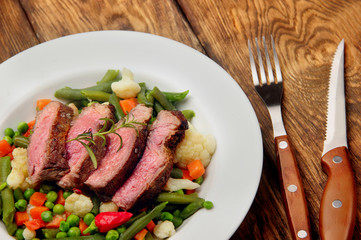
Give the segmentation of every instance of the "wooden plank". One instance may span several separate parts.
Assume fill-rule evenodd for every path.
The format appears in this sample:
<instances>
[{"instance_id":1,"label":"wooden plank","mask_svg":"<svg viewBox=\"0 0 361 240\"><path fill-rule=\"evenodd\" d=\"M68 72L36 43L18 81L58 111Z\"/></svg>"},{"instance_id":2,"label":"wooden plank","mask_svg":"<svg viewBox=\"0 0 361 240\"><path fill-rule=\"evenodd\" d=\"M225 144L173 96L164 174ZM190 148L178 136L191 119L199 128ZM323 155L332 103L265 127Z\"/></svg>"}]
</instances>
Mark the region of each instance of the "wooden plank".
<instances>
[{"instance_id":1,"label":"wooden plank","mask_svg":"<svg viewBox=\"0 0 361 240\"><path fill-rule=\"evenodd\" d=\"M185 0L178 0L180 5L206 52L231 74L249 97L259 118L263 135L266 158L275 159L271 122L265 109L252 87L248 53L247 40L272 34L275 39L283 73L284 84L283 113L285 126L295 150L308 201L314 240L318 238L318 219L320 199L327 177L322 170L320 160L325 130L328 77L333 54L340 40L345 37L346 44L345 67L348 127L348 136L349 144L358 186L360 185L361 163L356 160L361 158L360 141L360 127L359 114L361 109L360 100L360 68L361 54L359 41L361 17L358 13L361 9L361 1L329 1L325 2L311 1L273 0L237 1L225 0L221 1ZM275 169L266 164L259 191L249 214L232 239L251 239L254 235L261 239L291 239L287 226L285 214L279 193L277 176L273 173ZM359 220L361 213L361 202L359 197L357 215ZM360 223L357 219L355 231L360 233ZM361 234L355 234L354 239L361 239Z\"/></svg>"},{"instance_id":2,"label":"wooden plank","mask_svg":"<svg viewBox=\"0 0 361 240\"><path fill-rule=\"evenodd\" d=\"M25 10L40 41L42 42L63 36L83 32L101 30L131 30L150 33L173 39L179 41L196 49L203 52L203 50L198 40L195 36L176 5L170 0L165 1L161 0L135 0L131 1L121 0L97 1L87 0L83 1L73 0L66 0L62 1L52 0L21 0L22 5Z\"/></svg>"},{"instance_id":3,"label":"wooden plank","mask_svg":"<svg viewBox=\"0 0 361 240\"><path fill-rule=\"evenodd\" d=\"M6 60L12 56L39 43L29 23L27 18L22 9L18 1L10 0L2 0L0 8L0 63Z\"/></svg>"}]
</instances>

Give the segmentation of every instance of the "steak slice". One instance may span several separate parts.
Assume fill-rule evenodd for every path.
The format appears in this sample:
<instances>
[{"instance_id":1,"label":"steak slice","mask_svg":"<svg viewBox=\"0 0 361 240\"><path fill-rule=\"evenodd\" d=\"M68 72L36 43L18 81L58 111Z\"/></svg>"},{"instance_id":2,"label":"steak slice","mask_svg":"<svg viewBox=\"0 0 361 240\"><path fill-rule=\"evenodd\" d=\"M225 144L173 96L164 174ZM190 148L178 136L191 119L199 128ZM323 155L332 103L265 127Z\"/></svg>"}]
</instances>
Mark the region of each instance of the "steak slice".
<instances>
[{"instance_id":1,"label":"steak slice","mask_svg":"<svg viewBox=\"0 0 361 240\"><path fill-rule=\"evenodd\" d=\"M114 134L108 134L108 150L97 169L90 175L85 184L95 192L102 201L109 201L118 189L130 175L134 169L143 153L145 147L147 136L147 124L152 116L152 109L140 104L139 104L129 112L129 121L134 121L145 124L144 125L138 124L134 124L136 129L128 127L120 128L116 131L122 138L123 145L118 152L121 143L120 138ZM124 120L120 120L117 124L118 127Z\"/></svg>"},{"instance_id":2,"label":"steak slice","mask_svg":"<svg viewBox=\"0 0 361 240\"><path fill-rule=\"evenodd\" d=\"M36 184L46 181L51 181L58 180L69 171L69 167L66 158L65 142L73 114L73 110L69 107L57 101L53 101L44 107L44 109L38 112L36 118L36 123L33 130L27 150L28 154L28 170L31 181Z\"/></svg>"},{"instance_id":3,"label":"steak slice","mask_svg":"<svg viewBox=\"0 0 361 240\"><path fill-rule=\"evenodd\" d=\"M83 145L76 141L70 141L66 143L66 147L68 163L70 168L70 172L63 176L58 183L58 185L66 189L73 188L81 188L84 182L94 169L93 163L88 153ZM72 121L70 129L66 139L69 140L76 138L80 134L89 131L93 133L97 132L105 125L105 121L99 119L104 118L114 119L113 110L112 106L97 103L93 103L91 106L83 108L82 111L77 118ZM103 139L99 137L94 137L95 145L91 144L90 146L98 162L99 162L104 155L107 147L102 146Z\"/></svg>"},{"instance_id":4,"label":"steak slice","mask_svg":"<svg viewBox=\"0 0 361 240\"><path fill-rule=\"evenodd\" d=\"M170 173L173 167L173 161L175 149L178 144L184 137L184 133L188 126L188 122L180 111L167 111L163 110L158 114L157 118L151 126L149 135L147 141L146 148L140 161L132 174L127 180L118 190L113 197L112 200L116 205L124 210L128 210L134 207L146 203L154 198L159 193L166 183L170 176Z\"/></svg>"}]
</instances>

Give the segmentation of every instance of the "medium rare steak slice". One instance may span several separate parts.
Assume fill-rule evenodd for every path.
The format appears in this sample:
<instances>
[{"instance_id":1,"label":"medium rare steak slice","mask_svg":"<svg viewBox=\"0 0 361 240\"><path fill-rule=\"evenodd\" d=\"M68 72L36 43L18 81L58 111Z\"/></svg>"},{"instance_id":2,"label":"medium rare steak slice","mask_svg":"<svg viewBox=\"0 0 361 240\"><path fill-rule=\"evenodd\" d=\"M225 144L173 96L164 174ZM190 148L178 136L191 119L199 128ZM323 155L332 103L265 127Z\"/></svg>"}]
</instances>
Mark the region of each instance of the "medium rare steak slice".
<instances>
[{"instance_id":1,"label":"medium rare steak slice","mask_svg":"<svg viewBox=\"0 0 361 240\"><path fill-rule=\"evenodd\" d=\"M147 136L147 124L152 116L152 109L140 104L139 104L129 112L129 121L135 121L142 124L133 124L136 128L136 129L128 127L121 128L116 131L122 138L123 144L120 150L118 151L121 143L120 138L114 134L108 134L108 150L97 169L90 175L85 184L95 192L102 201L109 201L118 189L130 175L134 169L143 153L145 147ZM117 123L117 126L121 124L123 120Z\"/></svg>"},{"instance_id":2,"label":"medium rare steak slice","mask_svg":"<svg viewBox=\"0 0 361 240\"><path fill-rule=\"evenodd\" d=\"M80 188L85 181L94 169L93 163L88 153L83 145L76 141L70 141L66 143L66 147L68 163L71 171L59 180L58 185L64 188ZM82 111L77 118L72 121L70 129L67 136L67 140L75 139L78 135L90 130L93 133L97 132L104 126L105 121L99 119L106 118L114 119L113 110L112 106L97 103L93 103L91 106L83 108ZM104 155L106 148L102 146L103 140L99 137L94 137L95 145L91 144L90 147L94 153L98 163Z\"/></svg>"},{"instance_id":3,"label":"medium rare steak slice","mask_svg":"<svg viewBox=\"0 0 361 240\"><path fill-rule=\"evenodd\" d=\"M73 114L73 110L69 107L57 101L52 101L42 110L37 113L36 121L27 151L28 151L28 170L31 181L36 184L46 181L58 180L69 171L69 167L66 158L65 141L70 125Z\"/></svg>"},{"instance_id":4,"label":"medium rare steak slice","mask_svg":"<svg viewBox=\"0 0 361 240\"><path fill-rule=\"evenodd\" d=\"M180 111L163 111L158 114L157 118L151 126L147 141L146 148L140 161L132 174L113 196L112 200L116 205L124 210L128 210L133 207L145 203L150 200L151 200L159 193L166 183L170 176L170 173L173 167L174 152L177 145L184 137L184 133L188 126L188 122Z\"/></svg>"}]
</instances>

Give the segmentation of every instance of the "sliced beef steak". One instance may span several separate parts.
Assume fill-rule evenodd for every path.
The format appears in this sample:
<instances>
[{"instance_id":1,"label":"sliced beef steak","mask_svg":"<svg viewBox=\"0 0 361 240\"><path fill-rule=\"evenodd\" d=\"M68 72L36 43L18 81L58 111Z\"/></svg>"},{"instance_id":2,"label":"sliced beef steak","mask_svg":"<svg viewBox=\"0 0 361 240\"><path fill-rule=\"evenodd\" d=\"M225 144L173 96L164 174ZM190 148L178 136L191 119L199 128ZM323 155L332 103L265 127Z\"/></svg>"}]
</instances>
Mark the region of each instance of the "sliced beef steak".
<instances>
[{"instance_id":1,"label":"sliced beef steak","mask_svg":"<svg viewBox=\"0 0 361 240\"><path fill-rule=\"evenodd\" d=\"M31 181L35 184L45 181L51 181L58 180L69 171L69 167L66 158L65 142L73 114L73 110L69 107L57 101L52 101L37 114L36 121L33 132L30 138L30 142L28 148L28 170Z\"/></svg>"},{"instance_id":2,"label":"sliced beef steak","mask_svg":"<svg viewBox=\"0 0 361 240\"><path fill-rule=\"evenodd\" d=\"M83 145L76 141L70 141L66 143L66 147L68 163L70 168L70 172L63 176L58 183L58 185L64 188L80 188L85 181L94 169L94 166L88 153ZM113 110L112 106L96 103L95 103L90 106L83 108L82 111L77 118L72 121L70 129L67 136L67 140L75 139L78 135L90 130L93 133L97 132L104 126L105 121L99 119L106 118L114 119ZM99 137L94 137L95 145L91 144L90 147L94 153L98 163L104 155L107 147L102 146L103 140Z\"/></svg>"},{"instance_id":3,"label":"sliced beef steak","mask_svg":"<svg viewBox=\"0 0 361 240\"><path fill-rule=\"evenodd\" d=\"M118 152L121 143L120 138L114 134L108 134L108 150L97 169L90 175L85 184L95 192L102 201L109 201L115 193L133 171L143 153L145 147L147 136L147 125L152 115L152 109L140 104L139 104L129 112L129 121L135 121L144 124L132 124L137 128L124 127L126 128L119 128L116 132L121 136L123 144ZM124 121L122 120L116 124L118 126Z\"/></svg>"},{"instance_id":4,"label":"sliced beef steak","mask_svg":"<svg viewBox=\"0 0 361 240\"><path fill-rule=\"evenodd\" d=\"M124 210L128 210L134 206L138 206L154 198L162 189L169 177L173 166L174 151L179 142L184 138L184 133L188 126L188 122L180 111L163 111L158 114L157 118L152 125L148 137L145 151L140 161L132 174L113 196L112 201Z\"/></svg>"}]
</instances>

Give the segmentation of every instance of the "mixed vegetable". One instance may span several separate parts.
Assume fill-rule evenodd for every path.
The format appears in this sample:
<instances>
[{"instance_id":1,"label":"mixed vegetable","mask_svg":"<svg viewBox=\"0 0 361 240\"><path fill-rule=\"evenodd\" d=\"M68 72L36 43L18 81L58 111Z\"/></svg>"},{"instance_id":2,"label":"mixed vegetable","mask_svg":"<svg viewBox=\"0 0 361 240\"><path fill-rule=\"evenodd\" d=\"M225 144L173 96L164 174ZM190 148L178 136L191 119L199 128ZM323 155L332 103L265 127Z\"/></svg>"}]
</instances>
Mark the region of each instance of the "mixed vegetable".
<instances>
[{"instance_id":1,"label":"mixed vegetable","mask_svg":"<svg viewBox=\"0 0 361 240\"><path fill-rule=\"evenodd\" d=\"M186 136L176 155L176 162L166 185L153 204L136 212L130 212L120 211L113 202L102 203L95 194L83 194L81 190L77 189L70 191L62 189L54 183L44 183L40 186L33 186L28 178L26 149L29 143L29 137L36 120L27 123L20 122L15 132L11 127L4 130L4 137L0 142L0 212L2 220L9 234L18 239L83 239L95 240L99 239L114 240L119 239L123 240L164 239L172 236L183 221L202 208L212 209L213 203L197 196L196 189L203 183L205 170L215 149L215 140L210 136L203 136L192 127L186 131ZM186 98L188 91L178 93L161 91L157 86L149 90L144 83L135 83L132 72L124 68L120 77L119 70L108 70L102 79L94 86L82 89L75 89L68 87L61 88L55 92L55 97L69 102L75 113L79 113L81 109L95 102L114 105L117 120L123 119L132 108L141 103L154 108L153 120L157 117L157 113L164 109L169 110L176 110L176 104ZM52 100L48 99L39 99L36 104L36 110L40 111ZM193 110L183 110L182 112L189 122L195 115Z\"/></svg>"}]
</instances>

